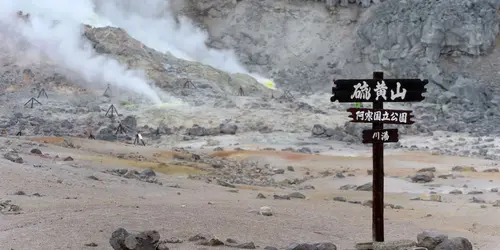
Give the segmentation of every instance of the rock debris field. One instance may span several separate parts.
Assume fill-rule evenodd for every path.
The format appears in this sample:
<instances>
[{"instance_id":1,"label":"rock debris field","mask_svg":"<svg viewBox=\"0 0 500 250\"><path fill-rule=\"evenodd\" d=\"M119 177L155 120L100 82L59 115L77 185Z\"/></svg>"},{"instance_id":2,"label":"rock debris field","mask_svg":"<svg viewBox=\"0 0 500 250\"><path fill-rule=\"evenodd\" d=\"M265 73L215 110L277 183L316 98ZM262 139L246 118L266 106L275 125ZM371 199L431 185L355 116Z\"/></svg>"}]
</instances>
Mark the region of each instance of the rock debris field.
<instances>
[{"instance_id":1,"label":"rock debris field","mask_svg":"<svg viewBox=\"0 0 500 250\"><path fill-rule=\"evenodd\" d=\"M423 250L500 250L500 149L496 87L490 83L497 75L498 4L493 1L305 1L239 1L199 0L177 7L174 12L191 18L195 24L210 30L207 43L215 49L234 47L245 67L270 75L280 84L276 90L268 89L247 74L228 73L197 62L183 60L145 45L122 28L82 26L82 38L95 54L111 58L128 69L139 69L154 85L151 90L161 96L162 104L153 103L150 98L107 83L92 84L48 58L33 63L29 53L0 48L0 163L0 248L16 250L32 249L179 250L231 249L330 250L334 249ZM399 126L400 142L385 145L385 242L372 243L372 148L361 143L362 132L368 125L349 123L347 109L353 105L330 102L331 78L366 78L374 69L382 69L391 78L429 78L429 87L425 102L410 104L387 104L384 108L413 110L415 125ZM294 29L280 27L254 31L264 23L285 23ZM455 31L445 41L438 40L442 32ZM314 42L306 42L317 34L324 34ZM382 29L378 25L395 26Z\"/></svg>"}]
</instances>

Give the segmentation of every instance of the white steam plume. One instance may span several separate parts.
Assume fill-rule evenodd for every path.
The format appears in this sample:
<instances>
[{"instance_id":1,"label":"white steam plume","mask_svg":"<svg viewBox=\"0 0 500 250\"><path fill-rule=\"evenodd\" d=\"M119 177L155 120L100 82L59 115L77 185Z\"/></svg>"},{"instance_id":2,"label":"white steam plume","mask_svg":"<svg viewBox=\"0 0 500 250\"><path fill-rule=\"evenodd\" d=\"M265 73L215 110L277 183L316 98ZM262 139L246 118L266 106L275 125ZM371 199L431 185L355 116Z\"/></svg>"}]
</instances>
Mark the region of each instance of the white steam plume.
<instances>
[{"instance_id":1,"label":"white steam plume","mask_svg":"<svg viewBox=\"0 0 500 250\"><path fill-rule=\"evenodd\" d=\"M184 17L179 17L177 23L171 10L170 4L170 0L144 0L140 1L132 0L94 0L100 17L104 17L111 21L111 23L126 30L131 36L140 41L149 47L161 52L171 52L175 57L191 61L196 61L230 73L242 73L250 75L259 82L271 81L255 73L249 72L239 61L233 50L219 50L208 48L205 43L208 38L208 33L197 27L188 19Z\"/></svg>"},{"instance_id":2,"label":"white steam plume","mask_svg":"<svg viewBox=\"0 0 500 250\"><path fill-rule=\"evenodd\" d=\"M81 23L92 16L94 6L90 0L74 0L70 1L60 0L45 0L41 1L23 0L2 0L0 4L0 38L4 41L9 37L16 37L27 42L33 47L56 63L59 67L76 73L89 83L111 84L117 87L145 95L154 103L162 103L156 91L147 82L141 72L129 70L114 59L96 54L90 44L82 38L82 28ZM16 15L17 11L22 11L30 14L30 23L23 22ZM54 20L59 20L58 24L54 25Z\"/></svg>"}]
</instances>

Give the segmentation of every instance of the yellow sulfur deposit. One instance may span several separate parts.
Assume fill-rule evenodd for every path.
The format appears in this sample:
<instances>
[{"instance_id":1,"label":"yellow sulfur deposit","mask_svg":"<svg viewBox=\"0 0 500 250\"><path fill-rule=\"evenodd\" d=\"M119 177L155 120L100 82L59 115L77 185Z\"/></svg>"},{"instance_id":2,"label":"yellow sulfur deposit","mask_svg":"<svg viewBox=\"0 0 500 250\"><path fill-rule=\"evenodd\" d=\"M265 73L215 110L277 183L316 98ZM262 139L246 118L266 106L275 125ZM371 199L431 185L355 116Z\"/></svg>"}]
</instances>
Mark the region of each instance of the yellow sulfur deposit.
<instances>
[{"instance_id":1,"label":"yellow sulfur deposit","mask_svg":"<svg viewBox=\"0 0 500 250\"><path fill-rule=\"evenodd\" d=\"M268 88L270 89L274 89L272 90L276 89L275 83L271 80L265 79L267 80L264 80L260 83L262 84Z\"/></svg>"}]
</instances>

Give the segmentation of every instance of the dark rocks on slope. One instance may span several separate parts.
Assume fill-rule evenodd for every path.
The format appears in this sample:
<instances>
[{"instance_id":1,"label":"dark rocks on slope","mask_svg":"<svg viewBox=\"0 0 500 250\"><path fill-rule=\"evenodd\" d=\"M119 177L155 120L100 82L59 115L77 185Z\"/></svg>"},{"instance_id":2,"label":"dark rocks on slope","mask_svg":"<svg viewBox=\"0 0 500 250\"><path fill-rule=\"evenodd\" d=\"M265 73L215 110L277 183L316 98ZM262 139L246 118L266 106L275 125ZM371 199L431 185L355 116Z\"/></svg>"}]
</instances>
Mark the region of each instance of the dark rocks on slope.
<instances>
[{"instance_id":1,"label":"dark rocks on slope","mask_svg":"<svg viewBox=\"0 0 500 250\"><path fill-rule=\"evenodd\" d=\"M328 128L325 126L318 124L314 125L311 131L312 135L318 137L325 137L340 141L347 142L355 142L360 143L362 138L362 133L363 127L359 126L349 122L346 122L344 125L338 126L335 128Z\"/></svg>"},{"instance_id":2,"label":"dark rocks on slope","mask_svg":"<svg viewBox=\"0 0 500 250\"><path fill-rule=\"evenodd\" d=\"M126 116L122 121L121 119L121 124L124 126L127 131L128 132L133 133L137 131L137 120L135 116Z\"/></svg>"},{"instance_id":3,"label":"dark rocks on slope","mask_svg":"<svg viewBox=\"0 0 500 250\"><path fill-rule=\"evenodd\" d=\"M115 135L115 131L111 128L109 127L105 127L100 130L96 136L96 138L100 140L111 141L116 141L117 139L117 135Z\"/></svg>"},{"instance_id":4,"label":"dark rocks on slope","mask_svg":"<svg viewBox=\"0 0 500 250\"><path fill-rule=\"evenodd\" d=\"M220 127L220 133L223 134L236 134L238 127L236 124L232 123L223 123L225 124L220 124L219 129Z\"/></svg>"}]
</instances>

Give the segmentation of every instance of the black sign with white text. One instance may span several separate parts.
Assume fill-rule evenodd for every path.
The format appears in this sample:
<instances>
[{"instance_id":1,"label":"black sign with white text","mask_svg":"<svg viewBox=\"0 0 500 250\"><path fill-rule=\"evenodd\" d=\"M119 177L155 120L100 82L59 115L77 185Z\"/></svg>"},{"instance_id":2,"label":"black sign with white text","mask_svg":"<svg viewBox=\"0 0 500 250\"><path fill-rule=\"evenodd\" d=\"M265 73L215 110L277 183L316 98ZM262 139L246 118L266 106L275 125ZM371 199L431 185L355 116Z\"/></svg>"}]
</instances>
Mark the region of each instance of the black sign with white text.
<instances>
[{"instance_id":1,"label":"black sign with white text","mask_svg":"<svg viewBox=\"0 0 500 250\"><path fill-rule=\"evenodd\" d=\"M396 129L383 129L381 130L363 130L363 143L384 143L397 142L399 141L399 137L398 130Z\"/></svg>"},{"instance_id":2,"label":"black sign with white text","mask_svg":"<svg viewBox=\"0 0 500 250\"><path fill-rule=\"evenodd\" d=\"M344 80L335 80L332 88L332 92L334 95L331 99L332 102L338 101L341 102L374 102L378 101L389 102L417 102L426 99L421 94L426 92L425 86L428 82L428 80L409 79L395 79L379 80L367 79L365 80L348 79Z\"/></svg>"},{"instance_id":3,"label":"black sign with white text","mask_svg":"<svg viewBox=\"0 0 500 250\"><path fill-rule=\"evenodd\" d=\"M365 123L369 123L380 122L386 124L404 124L406 125L415 123L409 118L413 118L412 111L410 110L397 110L381 109L383 110L364 108L350 108L346 110L351 113L350 118L353 119L349 122Z\"/></svg>"}]
</instances>

